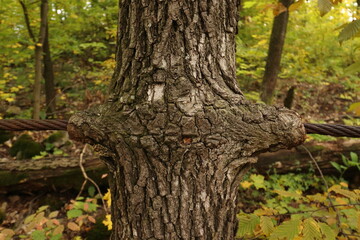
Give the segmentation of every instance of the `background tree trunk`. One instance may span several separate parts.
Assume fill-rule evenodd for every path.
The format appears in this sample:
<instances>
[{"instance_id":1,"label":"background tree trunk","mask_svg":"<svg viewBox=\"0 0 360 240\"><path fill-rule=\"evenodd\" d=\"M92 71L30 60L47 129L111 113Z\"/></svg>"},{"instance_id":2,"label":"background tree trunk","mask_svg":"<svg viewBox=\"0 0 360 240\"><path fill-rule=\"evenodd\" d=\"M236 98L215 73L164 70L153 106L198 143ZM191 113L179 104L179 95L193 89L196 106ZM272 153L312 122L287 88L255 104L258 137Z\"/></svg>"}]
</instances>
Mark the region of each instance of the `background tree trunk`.
<instances>
[{"instance_id":1,"label":"background tree trunk","mask_svg":"<svg viewBox=\"0 0 360 240\"><path fill-rule=\"evenodd\" d=\"M41 90L42 68L42 60L43 46L46 32L47 20L48 8L48 4L47 0L43 0L41 1L40 12L40 25L39 36L37 41L35 45L35 72L34 89L33 93L34 97L33 110L33 119L39 119L40 117L41 94Z\"/></svg>"},{"instance_id":2,"label":"background tree trunk","mask_svg":"<svg viewBox=\"0 0 360 240\"><path fill-rule=\"evenodd\" d=\"M48 4L48 0L41 0L40 13L40 28L38 38L37 40L31 28L29 16L25 2L21 0L19 2L23 10L25 21L26 26L30 37L34 43L35 47L34 57L35 67L35 74L33 94L33 119L40 119L41 90L42 68L42 64L43 58L42 59L43 50L43 46L46 33L47 25Z\"/></svg>"},{"instance_id":3,"label":"background tree trunk","mask_svg":"<svg viewBox=\"0 0 360 240\"><path fill-rule=\"evenodd\" d=\"M48 22L46 25L46 29L44 42L43 49L44 59L43 57L44 67L44 75L45 85L46 107L46 114L47 118L53 118L56 107L56 96L54 78L53 64L52 62L50 48L49 39L48 26Z\"/></svg>"},{"instance_id":4,"label":"background tree trunk","mask_svg":"<svg viewBox=\"0 0 360 240\"><path fill-rule=\"evenodd\" d=\"M35 50L35 78L33 88L33 98L34 96L33 105L33 119L37 120L40 119L40 114L41 94L41 89L42 69L42 47L37 45L36 43Z\"/></svg>"},{"instance_id":5,"label":"background tree trunk","mask_svg":"<svg viewBox=\"0 0 360 240\"><path fill-rule=\"evenodd\" d=\"M73 116L68 125L68 131L72 139L94 144L109 169L112 203L113 239L233 239L237 229L236 213L239 181L252 162L256 161L255 155L263 151L296 145L304 141L305 131L297 114L289 110L259 105L253 105L245 100L235 81L235 36L237 29L238 1L199 0L195 1L158 0L123 0L120 5L119 28L116 58L117 63L110 88L108 103Z\"/></svg>"},{"instance_id":6,"label":"background tree trunk","mask_svg":"<svg viewBox=\"0 0 360 240\"><path fill-rule=\"evenodd\" d=\"M262 87L261 100L270 105L274 92L276 86L277 78L280 68L281 59L283 46L285 41L287 27L289 15L289 11L287 10L274 17L272 30L270 40L268 54L262 83ZM284 7L288 8L293 2L293 0L282 0L278 2L280 2Z\"/></svg>"}]
</instances>

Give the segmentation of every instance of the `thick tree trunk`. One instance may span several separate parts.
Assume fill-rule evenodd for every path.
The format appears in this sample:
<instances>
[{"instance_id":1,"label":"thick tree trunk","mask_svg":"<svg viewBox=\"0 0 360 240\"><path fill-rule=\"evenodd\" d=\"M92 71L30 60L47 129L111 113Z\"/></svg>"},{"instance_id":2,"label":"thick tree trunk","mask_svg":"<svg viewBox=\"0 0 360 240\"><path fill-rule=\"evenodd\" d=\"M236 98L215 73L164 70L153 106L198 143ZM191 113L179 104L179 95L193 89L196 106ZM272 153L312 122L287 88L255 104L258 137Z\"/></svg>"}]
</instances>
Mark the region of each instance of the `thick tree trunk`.
<instances>
[{"instance_id":1,"label":"thick tree trunk","mask_svg":"<svg viewBox=\"0 0 360 240\"><path fill-rule=\"evenodd\" d=\"M278 73L279 73L282 53L282 50L284 45L289 15L289 11L285 11L274 17L274 20L270 40L268 54L262 83L262 87L261 100L268 104L270 104L273 96L276 85ZM281 0L280 3L284 5L287 9L293 2L293 0Z\"/></svg>"},{"instance_id":2,"label":"thick tree trunk","mask_svg":"<svg viewBox=\"0 0 360 240\"><path fill-rule=\"evenodd\" d=\"M46 30L43 48L44 58L43 57L44 67L44 75L45 85L46 107L46 112L47 118L53 118L56 106L56 96L54 78L53 64L52 62L50 49L49 38L48 28L48 24L46 24Z\"/></svg>"},{"instance_id":3,"label":"thick tree trunk","mask_svg":"<svg viewBox=\"0 0 360 240\"><path fill-rule=\"evenodd\" d=\"M106 104L75 115L70 120L68 128L71 138L94 144L109 169L112 203L113 239L233 239L237 226L236 215L237 211L238 183L258 152L297 145L304 140L304 129L298 115L289 110L247 103L237 86L235 78L235 35L237 28L238 1L202 0L161 0L123 0L120 5L120 12L117 54L117 64L110 88L110 97Z\"/></svg>"}]
</instances>

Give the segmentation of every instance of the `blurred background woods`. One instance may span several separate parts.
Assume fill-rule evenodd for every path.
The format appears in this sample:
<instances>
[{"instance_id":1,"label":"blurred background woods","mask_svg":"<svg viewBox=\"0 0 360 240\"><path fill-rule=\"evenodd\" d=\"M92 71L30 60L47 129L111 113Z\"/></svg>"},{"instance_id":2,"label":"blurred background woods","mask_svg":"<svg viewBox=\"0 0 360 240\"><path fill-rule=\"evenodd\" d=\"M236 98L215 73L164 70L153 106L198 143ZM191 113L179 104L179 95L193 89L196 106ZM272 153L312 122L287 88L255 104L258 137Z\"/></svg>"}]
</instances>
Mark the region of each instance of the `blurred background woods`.
<instances>
[{"instance_id":1,"label":"blurred background woods","mask_svg":"<svg viewBox=\"0 0 360 240\"><path fill-rule=\"evenodd\" d=\"M114 65L114 54L118 6L116 1L112 0L100 1L49 1L47 19L45 38L38 42L41 29L41 2L25 0L11 1L3 0L0 7L1 17L0 44L1 44L0 97L4 103L1 107L1 117L16 116L20 118L31 118L34 107L30 104L34 99L33 89L35 76L35 59L34 48L41 47L43 51L42 56L42 69L40 102L41 106L40 114L41 118L71 114L73 109L82 109L84 104L102 100L106 85L112 73ZM54 85L46 88L45 85L50 75L54 77ZM45 94L47 90L54 93L45 102Z\"/></svg>"}]
</instances>

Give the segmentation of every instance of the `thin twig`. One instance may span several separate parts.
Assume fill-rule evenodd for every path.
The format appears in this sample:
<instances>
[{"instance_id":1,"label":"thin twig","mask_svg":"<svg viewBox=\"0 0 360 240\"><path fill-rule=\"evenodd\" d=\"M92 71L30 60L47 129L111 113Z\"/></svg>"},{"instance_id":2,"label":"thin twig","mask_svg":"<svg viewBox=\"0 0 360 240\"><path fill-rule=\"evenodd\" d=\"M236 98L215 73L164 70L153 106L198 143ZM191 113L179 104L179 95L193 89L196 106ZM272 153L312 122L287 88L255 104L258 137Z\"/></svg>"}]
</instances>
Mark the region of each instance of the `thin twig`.
<instances>
[{"instance_id":1,"label":"thin twig","mask_svg":"<svg viewBox=\"0 0 360 240\"><path fill-rule=\"evenodd\" d=\"M88 145L86 143L80 155L79 161L79 165L83 175L85 179L83 183L79 193L77 197L78 198L81 194L84 189L85 186L87 182L88 181L92 183L94 185L98 192L102 201L105 212L108 212L108 210L105 202L103 198L103 196L99 187L94 180L93 180L89 177L88 176L83 165L84 160L83 157L86 151Z\"/></svg>"},{"instance_id":2,"label":"thin twig","mask_svg":"<svg viewBox=\"0 0 360 240\"><path fill-rule=\"evenodd\" d=\"M341 221L340 223L340 214L338 210L335 206L331 198L327 181L326 180L317 162L314 157L313 157L311 153L306 147L302 145L301 147L305 149L305 150L309 155L312 160L317 168L324 183L326 188L327 194L327 199L329 200L330 206L336 213L336 220L337 226L340 230Z\"/></svg>"}]
</instances>

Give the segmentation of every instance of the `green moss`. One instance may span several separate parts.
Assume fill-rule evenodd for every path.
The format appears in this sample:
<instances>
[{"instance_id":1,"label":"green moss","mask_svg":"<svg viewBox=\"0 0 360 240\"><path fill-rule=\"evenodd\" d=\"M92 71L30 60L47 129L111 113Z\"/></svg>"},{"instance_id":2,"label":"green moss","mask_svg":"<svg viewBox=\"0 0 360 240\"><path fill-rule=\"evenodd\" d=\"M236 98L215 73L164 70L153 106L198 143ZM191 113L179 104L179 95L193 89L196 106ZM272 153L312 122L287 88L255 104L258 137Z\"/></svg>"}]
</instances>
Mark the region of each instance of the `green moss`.
<instances>
[{"instance_id":1,"label":"green moss","mask_svg":"<svg viewBox=\"0 0 360 240\"><path fill-rule=\"evenodd\" d=\"M4 211L0 209L0 224L2 224L6 217L6 215Z\"/></svg>"},{"instance_id":2,"label":"green moss","mask_svg":"<svg viewBox=\"0 0 360 240\"><path fill-rule=\"evenodd\" d=\"M15 141L12 147L11 147L9 151L10 155L14 157L16 156L17 159L31 159L32 157L40 154L40 152L44 150L44 146L41 144L34 141L29 135L25 134L24 134L19 137L19 139Z\"/></svg>"},{"instance_id":3,"label":"green moss","mask_svg":"<svg viewBox=\"0 0 360 240\"><path fill-rule=\"evenodd\" d=\"M44 143L53 143L61 141L65 138L66 138L66 134L65 131L60 131L56 132L52 134L47 138L42 142Z\"/></svg>"},{"instance_id":4,"label":"green moss","mask_svg":"<svg viewBox=\"0 0 360 240\"><path fill-rule=\"evenodd\" d=\"M0 130L0 144L1 144L7 141L13 137L13 134L11 132L3 130Z\"/></svg>"},{"instance_id":5,"label":"green moss","mask_svg":"<svg viewBox=\"0 0 360 240\"><path fill-rule=\"evenodd\" d=\"M3 187L17 184L22 180L26 179L28 177L26 173L14 173L7 171L0 171L0 187Z\"/></svg>"}]
</instances>

